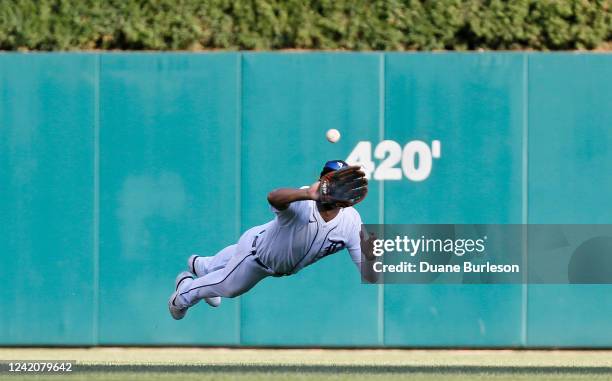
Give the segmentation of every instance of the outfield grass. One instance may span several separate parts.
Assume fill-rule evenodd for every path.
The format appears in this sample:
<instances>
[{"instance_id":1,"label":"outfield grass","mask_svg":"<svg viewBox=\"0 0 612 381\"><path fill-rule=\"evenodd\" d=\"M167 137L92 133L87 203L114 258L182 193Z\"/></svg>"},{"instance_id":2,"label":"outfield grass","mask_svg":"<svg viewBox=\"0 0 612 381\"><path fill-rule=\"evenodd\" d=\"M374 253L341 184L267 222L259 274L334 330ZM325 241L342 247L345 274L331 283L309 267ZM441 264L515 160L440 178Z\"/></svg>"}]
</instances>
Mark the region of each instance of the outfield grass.
<instances>
[{"instance_id":1,"label":"outfield grass","mask_svg":"<svg viewBox=\"0 0 612 381\"><path fill-rule=\"evenodd\" d=\"M22 376L5 373L0 374L0 380L47 380L51 379L90 380L308 380L536 380L612 380L612 351L522 351L500 350L335 350L301 349L291 350L166 348L103 348L81 349L41 349L1 348L0 360L76 360L75 372L69 375L38 375Z\"/></svg>"}]
</instances>

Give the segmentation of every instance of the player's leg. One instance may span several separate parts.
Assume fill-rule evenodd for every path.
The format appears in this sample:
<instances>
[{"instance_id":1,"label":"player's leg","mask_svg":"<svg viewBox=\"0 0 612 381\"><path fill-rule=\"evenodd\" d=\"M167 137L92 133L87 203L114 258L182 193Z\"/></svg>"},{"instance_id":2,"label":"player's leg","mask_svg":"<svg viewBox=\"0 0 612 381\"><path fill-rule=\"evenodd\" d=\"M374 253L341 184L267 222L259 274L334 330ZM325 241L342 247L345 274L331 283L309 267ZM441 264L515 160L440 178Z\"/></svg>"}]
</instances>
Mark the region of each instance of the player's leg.
<instances>
[{"instance_id":1,"label":"player's leg","mask_svg":"<svg viewBox=\"0 0 612 381\"><path fill-rule=\"evenodd\" d=\"M208 257L204 257L193 255L188 258L187 264L190 272L197 277L199 277L221 269L225 266L231 257L235 254L237 246L236 243L223 249L213 256ZM221 303L221 297L207 297L202 299L204 299L206 303L213 307L218 307Z\"/></svg>"},{"instance_id":2,"label":"player's leg","mask_svg":"<svg viewBox=\"0 0 612 381\"><path fill-rule=\"evenodd\" d=\"M224 268L230 259L235 253L237 248L236 244L226 247L213 256L204 257L204 256L193 255L188 258L188 269L194 274L199 277L203 276L207 274Z\"/></svg>"},{"instance_id":3,"label":"player's leg","mask_svg":"<svg viewBox=\"0 0 612 381\"><path fill-rule=\"evenodd\" d=\"M176 299L175 304L182 306L192 306L200 300L205 298L222 297L232 298L240 295L249 290L261 280L268 276L273 275L272 271L265 268L255 260L256 257L249 253L246 255L235 255L224 268L180 285L178 297Z\"/></svg>"},{"instance_id":4,"label":"player's leg","mask_svg":"<svg viewBox=\"0 0 612 381\"><path fill-rule=\"evenodd\" d=\"M170 297L168 301L168 306L170 313L174 319L178 320L184 317L189 307L193 306L195 304L200 300L204 299L208 304L214 307L218 307L221 302L221 296L217 295L208 297L204 296L198 298L188 299L181 297L181 293L186 289L189 289L196 279L190 271L184 271L177 275L175 283L175 290ZM216 279L215 277L224 273L225 273L224 269L219 270L208 274L203 277L197 279L212 278Z\"/></svg>"},{"instance_id":5,"label":"player's leg","mask_svg":"<svg viewBox=\"0 0 612 381\"><path fill-rule=\"evenodd\" d=\"M250 230L242 236L236 248L236 251L230 258L223 268L191 281L181 284L180 291L175 301L179 306L190 306L194 304L202 298L221 297L234 297L247 291L262 279L273 274L271 270L263 266L252 253L252 246L259 230L254 228Z\"/></svg>"}]
</instances>

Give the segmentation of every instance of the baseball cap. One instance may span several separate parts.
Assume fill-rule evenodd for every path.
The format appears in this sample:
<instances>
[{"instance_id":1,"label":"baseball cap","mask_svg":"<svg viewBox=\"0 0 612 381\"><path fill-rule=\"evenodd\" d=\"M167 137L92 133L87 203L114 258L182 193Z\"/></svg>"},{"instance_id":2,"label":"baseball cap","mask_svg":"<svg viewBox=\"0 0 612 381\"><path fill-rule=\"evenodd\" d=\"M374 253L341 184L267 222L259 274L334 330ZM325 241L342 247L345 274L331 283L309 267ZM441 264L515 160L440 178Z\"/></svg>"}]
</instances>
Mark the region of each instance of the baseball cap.
<instances>
[{"instance_id":1,"label":"baseball cap","mask_svg":"<svg viewBox=\"0 0 612 381\"><path fill-rule=\"evenodd\" d=\"M345 161L341 160L331 160L326 162L321 172L320 176L323 176L328 173L334 171L338 170L345 167L349 166Z\"/></svg>"}]
</instances>

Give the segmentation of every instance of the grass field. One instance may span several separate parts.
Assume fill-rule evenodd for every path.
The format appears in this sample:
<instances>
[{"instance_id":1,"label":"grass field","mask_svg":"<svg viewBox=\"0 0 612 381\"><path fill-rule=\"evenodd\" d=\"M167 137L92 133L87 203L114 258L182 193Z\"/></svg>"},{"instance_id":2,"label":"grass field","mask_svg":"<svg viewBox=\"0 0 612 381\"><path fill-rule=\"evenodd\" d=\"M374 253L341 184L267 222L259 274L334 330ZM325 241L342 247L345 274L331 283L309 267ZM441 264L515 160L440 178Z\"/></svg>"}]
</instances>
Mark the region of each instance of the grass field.
<instances>
[{"instance_id":1,"label":"grass field","mask_svg":"<svg viewBox=\"0 0 612 381\"><path fill-rule=\"evenodd\" d=\"M43 374L22 376L6 372L0 373L0 380L47 380L51 379L90 380L309 380L509 380L612 380L612 351L523 351L501 350L331 350L309 349L210 349L188 348L103 348L81 349L50 349L0 348L0 360L76 360L77 364L72 374L53 375Z\"/></svg>"}]
</instances>

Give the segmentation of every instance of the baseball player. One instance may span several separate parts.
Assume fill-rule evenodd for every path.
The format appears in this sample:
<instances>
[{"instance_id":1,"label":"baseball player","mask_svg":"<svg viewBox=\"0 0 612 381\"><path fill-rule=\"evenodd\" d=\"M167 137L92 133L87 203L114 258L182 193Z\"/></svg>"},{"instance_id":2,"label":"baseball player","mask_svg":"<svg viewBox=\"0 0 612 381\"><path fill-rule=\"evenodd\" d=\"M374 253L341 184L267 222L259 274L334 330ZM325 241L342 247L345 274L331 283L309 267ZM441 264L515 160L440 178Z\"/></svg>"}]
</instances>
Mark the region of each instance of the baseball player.
<instances>
[{"instance_id":1,"label":"baseball player","mask_svg":"<svg viewBox=\"0 0 612 381\"><path fill-rule=\"evenodd\" d=\"M350 166L342 160L333 160L326 163L317 182L311 186L298 189L278 189L269 193L268 200L275 215L273 220L263 225L251 228L242 235L237 244L226 247L214 256L206 257L193 255L188 258L189 271L180 272L175 281L175 290L168 302L169 311L174 319L182 319L189 308L203 299L213 307L219 306L222 297L231 298L245 293L265 277L291 275L327 256L346 248L358 269L364 268L362 277L371 282L376 281L375 273L371 270L372 266L362 266L362 241L367 242L371 237L366 238L362 232L360 214L351 206L363 200L367 192L367 181L363 172L356 166ZM374 261L374 256L364 251L366 261Z\"/></svg>"}]
</instances>

